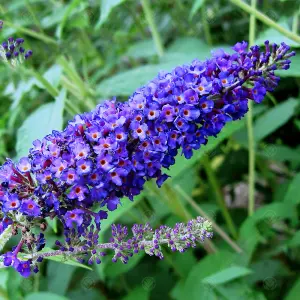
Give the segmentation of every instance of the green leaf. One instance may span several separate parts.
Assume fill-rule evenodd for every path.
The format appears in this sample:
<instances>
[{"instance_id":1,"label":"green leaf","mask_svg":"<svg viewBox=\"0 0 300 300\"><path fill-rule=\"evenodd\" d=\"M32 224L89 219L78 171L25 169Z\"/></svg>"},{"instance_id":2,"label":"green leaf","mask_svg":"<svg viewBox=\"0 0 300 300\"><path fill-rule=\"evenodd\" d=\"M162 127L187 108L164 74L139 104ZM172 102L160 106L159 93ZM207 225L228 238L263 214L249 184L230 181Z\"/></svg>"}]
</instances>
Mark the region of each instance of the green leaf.
<instances>
[{"instance_id":1,"label":"green leaf","mask_svg":"<svg viewBox=\"0 0 300 300\"><path fill-rule=\"evenodd\" d=\"M107 79L103 80L97 88L97 94L98 94L104 97L109 97L118 95L121 96L129 96L140 86L147 84L151 80L161 71L170 71L178 65L189 63L195 58L204 59L209 56L211 48L201 40L193 38L179 38L168 48L164 56L160 60L160 64L151 64L142 66L129 70L121 72Z\"/></svg>"},{"instance_id":2,"label":"green leaf","mask_svg":"<svg viewBox=\"0 0 300 300\"><path fill-rule=\"evenodd\" d=\"M61 77L62 73L62 69L60 65L54 64L44 73L44 77L53 87L57 87L59 84Z\"/></svg>"},{"instance_id":3,"label":"green leaf","mask_svg":"<svg viewBox=\"0 0 300 300\"><path fill-rule=\"evenodd\" d=\"M251 300L255 299L256 300L266 300L266 299L263 293L260 293L253 290L246 284L240 280L221 285L218 285L214 286L215 289L222 297L218 299L230 300L235 299Z\"/></svg>"},{"instance_id":4,"label":"green leaf","mask_svg":"<svg viewBox=\"0 0 300 300\"><path fill-rule=\"evenodd\" d=\"M181 294L180 300L188 299L190 300L209 299L216 299L212 284L204 283L203 279L230 267L233 264L239 264L239 260L242 267L244 264L244 259L242 255L224 251L219 251L219 252L212 254L206 256L193 267L187 277L184 287L183 291Z\"/></svg>"},{"instance_id":5,"label":"green leaf","mask_svg":"<svg viewBox=\"0 0 300 300\"><path fill-rule=\"evenodd\" d=\"M299 247L300 245L300 231L297 231L292 238L292 239L287 242L287 246L291 248Z\"/></svg>"},{"instance_id":6,"label":"green leaf","mask_svg":"<svg viewBox=\"0 0 300 300\"><path fill-rule=\"evenodd\" d=\"M280 70L276 71L276 75L280 77L300 77L300 67L299 69L300 63L300 55L298 54L295 56L290 58L291 62L291 66L290 69L286 70Z\"/></svg>"},{"instance_id":7,"label":"green leaf","mask_svg":"<svg viewBox=\"0 0 300 300\"><path fill-rule=\"evenodd\" d=\"M275 43L279 45L283 42L287 44L292 47L300 47L300 44L288 38L284 35L276 30L272 28L268 28L268 29L261 33L255 41L254 45L264 45L265 40L269 40L271 44ZM278 25L288 30L290 30L287 21L283 20L281 20Z\"/></svg>"},{"instance_id":8,"label":"green leaf","mask_svg":"<svg viewBox=\"0 0 300 300\"><path fill-rule=\"evenodd\" d=\"M0 235L0 251L2 251L2 250L11 237L12 235L12 229L10 224Z\"/></svg>"},{"instance_id":9,"label":"green leaf","mask_svg":"<svg viewBox=\"0 0 300 300\"><path fill-rule=\"evenodd\" d=\"M170 295L172 298L173 299L178 300L182 298L183 298L184 287L184 283L185 283L183 279L179 281L178 281L175 286L172 290L170 294Z\"/></svg>"},{"instance_id":10,"label":"green leaf","mask_svg":"<svg viewBox=\"0 0 300 300\"><path fill-rule=\"evenodd\" d=\"M74 266L62 264L52 261L54 262L49 262L47 265L47 274L48 290L49 292L53 292L60 295L64 295L66 292L71 281L73 275L76 269L76 267Z\"/></svg>"},{"instance_id":11,"label":"green leaf","mask_svg":"<svg viewBox=\"0 0 300 300\"><path fill-rule=\"evenodd\" d=\"M21 81L16 88L12 93L11 96L13 100L12 104L11 105L11 110L14 111L19 106L22 99L25 94L30 91L35 84L36 84L36 80L33 78L32 78L28 81Z\"/></svg>"},{"instance_id":12,"label":"green leaf","mask_svg":"<svg viewBox=\"0 0 300 300\"><path fill-rule=\"evenodd\" d=\"M29 150L32 146L32 142L37 139L40 139L49 134L54 130L61 130L63 125L63 117L64 103L66 96L65 90L62 90L59 95L55 100L55 102L51 103L44 104L31 114L27 118L19 129L17 133L17 145L16 143L17 158L23 157L28 154Z\"/></svg>"},{"instance_id":13,"label":"green leaf","mask_svg":"<svg viewBox=\"0 0 300 300\"><path fill-rule=\"evenodd\" d=\"M66 7L63 16L61 20L57 29L57 35L60 40L62 37L63 31L67 21L70 15L72 14L73 10L74 10L83 2L80 0L74 0L67 6Z\"/></svg>"},{"instance_id":14,"label":"green leaf","mask_svg":"<svg viewBox=\"0 0 300 300\"><path fill-rule=\"evenodd\" d=\"M148 300L149 298L150 290L142 287L138 287L133 290L126 296L123 298L121 299L124 300Z\"/></svg>"},{"instance_id":15,"label":"green leaf","mask_svg":"<svg viewBox=\"0 0 300 300\"><path fill-rule=\"evenodd\" d=\"M47 300L68 300L68 299L62 296L57 295L57 294L46 292L36 292L38 293L33 293L26 296L25 299L26 300L42 300L40 299Z\"/></svg>"},{"instance_id":16,"label":"green leaf","mask_svg":"<svg viewBox=\"0 0 300 300\"><path fill-rule=\"evenodd\" d=\"M254 123L254 137L256 142L260 141L276 130L282 126L293 116L295 109L298 104L299 100L292 98L270 109L258 118ZM243 130L234 135L234 136L237 141L244 146L247 147L248 143L247 138L247 134L246 130Z\"/></svg>"},{"instance_id":17,"label":"green leaf","mask_svg":"<svg viewBox=\"0 0 300 300\"><path fill-rule=\"evenodd\" d=\"M273 203L266 205L265 205L257 210L255 212L252 217L255 223L260 222L258 221L266 220L270 222L275 222L284 219L291 219L294 213L294 209L292 205L287 205L287 203L281 202L279 203Z\"/></svg>"},{"instance_id":18,"label":"green leaf","mask_svg":"<svg viewBox=\"0 0 300 300\"><path fill-rule=\"evenodd\" d=\"M284 300L295 300L299 298L300 292L300 276L295 283L292 288L288 293L286 297L285 296Z\"/></svg>"},{"instance_id":19,"label":"green leaf","mask_svg":"<svg viewBox=\"0 0 300 300\"><path fill-rule=\"evenodd\" d=\"M132 57L136 59L142 58L146 58L151 57L156 55L157 53L153 39L145 39L147 40L143 40L131 45L126 53L127 56Z\"/></svg>"},{"instance_id":20,"label":"green leaf","mask_svg":"<svg viewBox=\"0 0 300 300\"><path fill-rule=\"evenodd\" d=\"M288 269L288 268L282 261L273 259L263 259L251 264L251 268L253 272L247 279L247 282L251 284L255 284L256 282L263 281L267 278L274 277L272 278L287 276L292 275L289 273L291 273Z\"/></svg>"},{"instance_id":21,"label":"green leaf","mask_svg":"<svg viewBox=\"0 0 300 300\"><path fill-rule=\"evenodd\" d=\"M266 223L275 223L283 219L295 220L296 216L296 211L292 205L288 205L283 202L278 202L265 205L257 210L255 212L252 216L247 218L244 222L240 228L238 244L245 252L249 261L259 242L264 241L264 239L256 228L256 224L261 221L266 221Z\"/></svg>"},{"instance_id":22,"label":"green leaf","mask_svg":"<svg viewBox=\"0 0 300 300\"><path fill-rule=\"evenodd\" d=\"M253 272L250 269L242 267L236 266L232 266L230 267L225 269L221 271L203 279L203 282L213 285L223 284L241 277L247 276Z\"/></svg>"},{"instance_id":23,"label":"green leaf","mask_svg":"<svg viewBox=\"0 0 300 300\"><path fill-rule=\"evenodd\" d=\"M205 0L195 0L193 4L192 8L190 12L190 16L189 17L191 21L192 18L202 6L204 4Z\"/></svg>"},{"instance_id":24,"label":"green leaf","mask_svg":"<svg viewBox=\"0 0 300 300\"><path fill-rule=\"evenodd\" d=\"M281 145L267 144L265 148L262 150L258 150L257 153L258 154L265 157L265 158L280 162L286 162L286 161L298 163L300 162L300 151L297 149L291 148L285 145Z\"/></svg>"},{"instance_id":25,"label":"green leaf","mask_svg":"<svg viewBox=\"0 0 300 300\"><path fill-rule=\"evenodd\" d=\"M0 269L0 289L6 290L7 288L7 284L9 277L9 273L5 270L7 269ZM0 292L0 296L1 298L1 294Z\"/></svg>"},{"instance_id":26,"label":"green leaf","mask_svg":"<svg viewBox=\"0 0 300 300\"><path fill-rule=\"evenodd\" d=\"M169 54L173 54L175 53L182 56L184 58L188 60L183 61L183 59L178 62L178 64L185 64L196 58L200 60L205 59L210 56L212 49L210 46L203 41L197 38L185 37L183 38L179 38L174 41L168 48L166 52L166 55L162 57L161 62L164 62L164 59L168 57Z\"/></svg>"},{"instance_id":27,"label":"green leaf","mask_svg":"<svg viewBox=\"0 0 300 300\"><path fill-rule=\"evenodd\" d=\"M132 94L139 86L143 86L152 79L157 76L158 72L162 70L169 70L173 67L169 64L163 65L147 65L138 67L133 69L118 73L118 74L111 77L102 81L97 87L97 93L103 97L120 96L128 96Z\"/></svg>"},{"instance_id":28,"label":"green leaf","mask_svg":"<svg viewBox=\"0 0 300 300\"><path fill-rule=\"evenodd\" d=\"M117 6L124 2L126 0L102 0L101 3L101 13L100 18L97 24L96 25L96 29L99 29L108 18L113 9Z\"/></svg>"},{"instance_id":29,"label":"green leaf","mask_svg":"<svg viewBox=\"0 0 300 300\"><path fill-rule=\"evenodd\" d=\"M299 184L300 186L300 173L298 173L293 179L289 185L287 192L285 196L284 201L286 203L291 203L296 205L296 204L300 203Z\"/></svg>"}]
</instances>

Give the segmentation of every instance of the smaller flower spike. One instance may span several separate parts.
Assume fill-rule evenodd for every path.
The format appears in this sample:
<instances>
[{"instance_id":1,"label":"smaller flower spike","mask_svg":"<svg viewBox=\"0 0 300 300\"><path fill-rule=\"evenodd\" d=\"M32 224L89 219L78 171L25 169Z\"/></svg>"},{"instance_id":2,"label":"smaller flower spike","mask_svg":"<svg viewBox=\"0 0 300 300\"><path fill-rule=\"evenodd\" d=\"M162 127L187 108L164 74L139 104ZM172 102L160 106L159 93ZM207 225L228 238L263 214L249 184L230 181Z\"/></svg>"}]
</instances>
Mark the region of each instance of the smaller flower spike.
<instances>
[{"instance_id":1,"label":"smaller flower spike","mask_svg":"<svg viewBox=\"0 0 300 300\"><path fill-rule=\"evenodd\" d=\"M112 260L114 262L120 261L126 265L131 256L143 251L150 256L154 255L163 260L162 246L167 246L173 251L184 252L189 248L195 248L197 243L203 243L205 239L213 237L212 227L211 223L202 217L198 217L186 223L176 223L174 227L161 226L154 231L149 224L134 224L131 229L131 235L126 226L112 224L112 236L109 243L99 244L99 230L92 225L89 229L85 229L79 238L71 224L73 222L83 222L82 213L79 209L67 213L67 224L69 228L65 231L66 239L64 244L57 240L55 244L60 249L47 252L18 256L22 246L27 240L23 239L16 248L0 257L0 261L2 261L4 266L13 266L23 277L27 277L33 272L38 272L38 263L42 262L44 257L63 255L67 259L76 259L82 263L86 260L90 265L94 262L100 265L102 257L107 253L103 251L110 248L114 253ZM31 234L31 239L35 240L37 251L43 250L45 243L44 234L40 234L37 236Z\"/></svg>"},{"instance_id":2,"label":"smaller flower spike","mask_svg":"<svg viewBox=\"0 0 300 300\"><path fill-rule=\"evenodd\" d=\"M19 64L23 63L25 59L29 59L32 55L33 54L32 50L30 50L26 51L23 47L24 40L23 38L19 38L15 39L11 37L9 37L7 41L2 42L2 44L0 44L0 59L8 63L12 66L15 67ZM0 31L3 27L4 22L0 20Z\"/></svg>"}]
</instances>

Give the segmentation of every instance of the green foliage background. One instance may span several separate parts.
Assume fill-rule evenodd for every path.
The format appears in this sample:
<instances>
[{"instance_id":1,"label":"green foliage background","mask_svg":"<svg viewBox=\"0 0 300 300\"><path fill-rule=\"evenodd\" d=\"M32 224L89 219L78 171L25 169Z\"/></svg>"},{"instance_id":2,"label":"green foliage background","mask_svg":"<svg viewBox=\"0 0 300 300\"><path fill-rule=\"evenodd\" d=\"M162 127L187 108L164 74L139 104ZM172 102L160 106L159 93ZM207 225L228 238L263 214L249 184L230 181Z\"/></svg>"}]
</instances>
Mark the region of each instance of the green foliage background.
<instances>
[{"instance_id":1,"label":"green foliage background","mask_svg":"<svg viewBox=\"0 0 300 300\"><path fill-rule=\"evenodd\" d=\"M0 299L52 300L73 299L124 299L128 300L165 299L188 300L211 299L300 299L300 233L299 228L300 143L298 138L300 129L300 55L293 58L292 69L280 73L282 80L274 94L267 96L263 104L253 108L254 147L249 150L255 150L255 213L248 217L248 144L246 121L242 120L228 125L218 137L214 138L189 161L179 157L176 164L169 172L172 177L161 190L150 182L142 195L133 202L123 198L123 205L103 223L101 235L103 241L108 240L110 224L117 221L128 225L149 222L154 226L184 221L203 212L219 226L212 241L184 254L166 252L164 261L140 254L132 258L127 265L111 263L109 255L102 264L86 269L62 260L45 262L38 275L24 280L12 269L0 269ZM249 13L239 0L219 0L213 1L181 0L72 0L13 0L0 3L0 19L4 20L5 26L1 33L1 41L12 35L26 37L26 46L34 51L34 55L30 62L14 71L0 63L0 162L7 157L17 158L26 154L33 140L42 137L54 129L61 129L74 114L90 110L105 99L115 96L124 101L134 90L154 77L161 70L170 70L178 64L189 63L193 58L204 59L210 56L210 50L221 46L226 50L238 41L249 40ZM262 44L266 38L272 42L286 42L295 48L299 47L299 1L263 0L257 3L257 9L265 15L257 24L255 35L257 44ZM50 248L61 236L61 227L53 221L46 232ZM268 24L266 16L275 21L281 33ZM224 200L231 216L226 217ZM152 34L155 25L158 35ZM6 248L13 245L12 240ZM233 220L231 227L229 218Z\"/></svg>"}]
</instances>

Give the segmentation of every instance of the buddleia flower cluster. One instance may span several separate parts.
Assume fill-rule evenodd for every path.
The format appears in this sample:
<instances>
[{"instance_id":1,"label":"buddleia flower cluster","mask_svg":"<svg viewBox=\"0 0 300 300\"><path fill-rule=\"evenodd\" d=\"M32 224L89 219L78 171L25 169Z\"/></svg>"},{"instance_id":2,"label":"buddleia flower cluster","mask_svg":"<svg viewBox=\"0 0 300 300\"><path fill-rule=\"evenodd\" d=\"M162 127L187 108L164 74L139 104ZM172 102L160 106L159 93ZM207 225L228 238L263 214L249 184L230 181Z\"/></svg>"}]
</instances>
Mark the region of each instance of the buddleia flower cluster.
<instances>
[{"instance_id":1,"label":"buddleia flower cluster","mask_svg":"<svg viewBox=\"0 0 300 300\"><path fill-rule=\"evenodd\" d=\"M12 66L14 67L23 62L31 57L33 53L32 50L27 50L27 52L23 46L24 42L24 38L18 38L14 39L13 37L9 37L8 39L0 44L0 60L1 60L8 63ZM3 21L0 20L0 30L2 29L3 25Z\"/></svg>"},{"instance_id":2,"label":"buddleia flower cluster","mask_svg":"<svg viewBox=\"0 0 300 300\"><path fill-rule=\"evenodd\" d=\"M44 246L44 236L32 233L32 227L38 226L45 230L45 218L57 218L63 224L66 244L70 246L71 250L58 242L61 251L73 251L75 258L77 253L72 243L77 239L79 245L84 239L87 249L97 244L102 219L108 218L108 212L119 208L121 198L127 197L131 200L142 191L146 181L154 178L159 188L168 177L164 170L174 164L176 155L183 155L188 159L192 157L194 151L204 146L209 136L216 137L227 123L241 118L247 113L249 100L260 104L268 91L273 91L280 81L273 71L280 69L288 69L290 65L289 58L296 54L285 43L271 45L266 40L264 50L255 45L248 50L247 42L236 43L231 54L220 49L212 53L212 57L203 62L196 59L190 64L179 66L169 72L160 72L157 77L144 86L136 90L126 103L122 103L114 99L105 101L90 112L77 115L69 122L63 131L54 131L43 139L34 141L27 157L23 157L16 163L8 159L0 169L0 196L2 222L0 224L0 233L10 225L14 234L21 230L22 238L16 249L20 251L37 252ZM14 267L23 275L32 268L33 261L27 260L26 267ZM149 251L156 254L155 245ZM117 226L114 232L120 232Z\"/></svg>"}]
</instances>

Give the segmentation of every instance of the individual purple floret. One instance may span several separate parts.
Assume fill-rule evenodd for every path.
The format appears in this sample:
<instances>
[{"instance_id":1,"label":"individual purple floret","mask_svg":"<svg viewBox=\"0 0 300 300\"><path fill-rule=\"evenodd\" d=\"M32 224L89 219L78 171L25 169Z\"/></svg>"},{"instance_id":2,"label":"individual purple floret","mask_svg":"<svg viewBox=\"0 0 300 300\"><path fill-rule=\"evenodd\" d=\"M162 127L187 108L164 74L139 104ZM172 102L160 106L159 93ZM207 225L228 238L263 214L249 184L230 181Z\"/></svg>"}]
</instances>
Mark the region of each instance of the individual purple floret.
<instances>
[{"instance_id":1,"label":"individual purple floret","mask_svg":"<svg viewBox=\"0 0 300 300\"><path fill-rule=\"evenodd\" d=\"M155 179L159 188L168 177L163 171L175 163L175 158L178 153L183 155L188 159L192 157L194 151L206 144L209 136L217 136L227 122L243 118L248 109L248 101L252 100L258 103L262 101L268 91L273 91L280 79L273 72L277 69L287 69L291 63L289 59L296 52L289 52L290 47L283 43L279 46L266 41L264 51L256 45L247 50L247 42L238 43L233 47L234 53L230 55L222 50L214 52L212 58L202 62L196 59L189 65L178 66L170 72L160 72L158 76L146 85L136 90L127 102L107 101L99 105L91 112L77 115L62 132L54 131L43 139L34 141L28 157L15 164L11 160L7 160L0 170L0 198L2 222L0 228L6 228L4 222L17 223L17 214L22 216L31 227L46 217L57 218L64 224L66 236L71 230L78 239L85 234L93 221L99 231L101 219L108 217L103 209L116 210L122 197L127 197L131 200L142 191L146 180ZM17 199L16 205L21 205L19 210L10 209L12 196ZM93 211L96 206L102 208L98 213Z\"/></svg>"}]
</instances>

